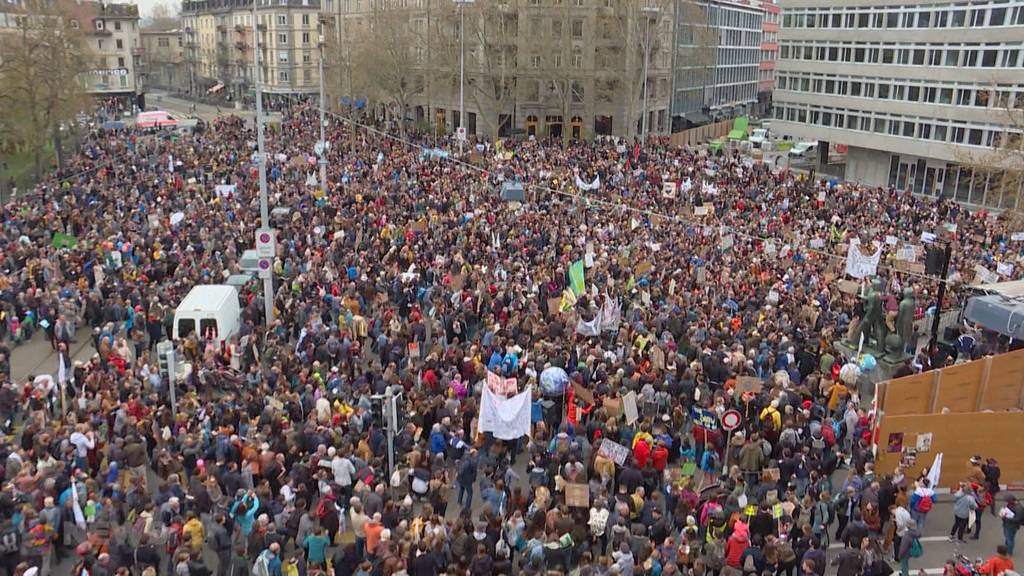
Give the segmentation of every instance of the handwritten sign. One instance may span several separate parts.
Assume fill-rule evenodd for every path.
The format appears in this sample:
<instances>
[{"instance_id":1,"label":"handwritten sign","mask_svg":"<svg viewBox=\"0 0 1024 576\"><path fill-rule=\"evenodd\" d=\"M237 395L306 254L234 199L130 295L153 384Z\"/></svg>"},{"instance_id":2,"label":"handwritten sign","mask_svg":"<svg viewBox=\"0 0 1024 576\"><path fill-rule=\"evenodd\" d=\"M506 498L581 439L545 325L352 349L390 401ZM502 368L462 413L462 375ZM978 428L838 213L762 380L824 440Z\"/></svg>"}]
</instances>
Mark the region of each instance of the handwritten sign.
<instances>
[{"instance_id":1,"label":"handwritten sign","mask_svg":"<svg viewBox=\"0 0 1024 576\"><path fill-rule=\"evenodd\" d=\"M602 438L599 450L599 454L613 461L620 466L624 464L629 456L630 452L627 448L617 443L606 438Z\"/></svg>"},{"instance_id":2,"label":"handwritten sign","mask_svg":"<svg viewBox=\"0 0 1024 576\"><path fill-rule=\"evenodd\" d=\"M899 240L896 236L888 235L887 235L885 239L885 244L894 246L898 244Z\"/></svg>"},{"instance_id":3,"label":"handwritten sign","mask_svg":"<svg viewBox=\"0 0 1024 576\"><path fill-rule=\"evenodd\" d=\"M623 404L623 408L627 423L631 424L639 418L637 402L637 394L633 391L631 391L622 397Z\"/></svg>"},{"instance_id":4,"label":"handwritten sign","mask_svg":"<svg viewBox=\"0 0 1024 576\"><path fill-rule=\"evenodd\" d=\"M577 398L586 404L594 404L595 400L593 392L578 383L574 382L573 387L575 397Z\"/></svg>"},{"instance_id":5,"label":"handwritten sign","mask_svg":"<svg viewBox=\"0 0 1024 576\"><path fill-rule=\"evenodd\" d=\"M590 493L589 484L583 483L567 483L564 487L566 504L570 507L585 508L589 507L590 499Z\"/></svg>"},{"instance_id":6,"label":"handwritten sign","mask_svg":"<svg viewBox=\"0 0 1024 576\"><path fill-rule=\"evenodd\" d=\"M747 393L756 393L761 391L763 383L761 379L757 377L745 376L738 376L736 384L736 392L740 394Z\"/></svg>"}]
</instances>

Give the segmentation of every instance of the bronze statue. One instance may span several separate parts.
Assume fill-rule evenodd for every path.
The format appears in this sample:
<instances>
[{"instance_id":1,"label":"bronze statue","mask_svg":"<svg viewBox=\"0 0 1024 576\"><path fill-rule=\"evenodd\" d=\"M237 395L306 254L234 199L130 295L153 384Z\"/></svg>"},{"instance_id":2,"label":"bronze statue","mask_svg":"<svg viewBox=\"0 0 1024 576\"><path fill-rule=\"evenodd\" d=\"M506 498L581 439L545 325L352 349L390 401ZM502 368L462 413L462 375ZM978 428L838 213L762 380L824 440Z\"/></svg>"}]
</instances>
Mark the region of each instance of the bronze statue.
<instances>
[{"instance_id":1,"label":"bronze statue","mask_svg":"<svg viewBox=\"0 0 1024 576\"><path fill-rule=\"evenodd\" d=\"M882 297L883 283L877 279L864 296L864 317L853 334L852 343L857 346L862 334L864 338L864 346L869 347L872 340L876 341L873 348L884 350L886 330Z\"/></svg>"},{"instance_id":2,"label":"bronze statue","mask_svg":"<svg viewBox=\"0 0 1024 576\"><path fill-rule=\"evenodd\" d=\"M899 304L896 325L896 331L900 338L901 345L900 350L902 354L906 353L907 347L913 337L914 327L914 317L916 306L916 302L913 296L913 290L906 287L903 291L903 298Z\"/></svg>"}]
</instances>

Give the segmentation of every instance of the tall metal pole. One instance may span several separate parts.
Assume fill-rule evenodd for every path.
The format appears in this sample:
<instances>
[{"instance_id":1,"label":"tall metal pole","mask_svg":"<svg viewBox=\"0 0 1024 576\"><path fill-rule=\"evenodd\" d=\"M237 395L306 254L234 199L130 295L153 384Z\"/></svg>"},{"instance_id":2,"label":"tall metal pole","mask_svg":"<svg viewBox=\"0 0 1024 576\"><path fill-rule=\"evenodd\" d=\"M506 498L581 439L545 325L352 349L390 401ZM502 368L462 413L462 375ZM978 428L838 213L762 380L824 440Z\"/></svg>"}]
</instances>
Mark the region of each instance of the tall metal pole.
<instances>
[{"instance_id":1,"label":"tall metal pole","mask_svg":"<svg viewBox=\"0 0 1024 576\"><path fill-rule=\"evenodd\" d=\"M255 81L257 141L258 147L257 161L259 172L260 202L261 226L270 229L269 206L266 167L266 156L264 126L264 116L262 98L261 63L259 37L259 27L256 6L258 0L253 0L253 21ZM265 320L268 327L274 318L274 297L272 272L263 279L264 292Z\"/></svg>"},{"instance_id":2,"label":"tall metal pole","mask_svg":"<svg viewBox=\"0 0 1024 576\"><path fill-rule=\"evenodd\" d=\"M326 174L327 162L326 158L327 150L327 145L325 133L325 125L326 125L325 112L324 63L324 54L325 36L321 33L320 38L319 79L320 100L319 104L320 110L320 136L321 148L319 157L320 179L320 187L326 194L327 188L327 178Z\"/></svg>"},{"instance_id":3,"label":"tall metal pole","mask_svg":"<svg viewBox=\"0 0 1024 576\"><path fill-rule=\"evenodd\" d=\"M945 295L947 280L952 249L951 242L947 241L945 245L941 271L941 281L938 288L937 299L935 307L935 313L932 320L931 333L931 337L929 343L929 354L932 354L932 349L938 342L938 335L941 317L941 310Z\"/></svg>"},{"instance_id":4,"label":"tall metal pole","mask_svg":"<svg viewBox=\"0 0 1024 576\"><path fill-rule=\"evenodd\" d=\"M459 1L460 23L460 104L459 127L463 133L467 133L465 122L465 102L464 98L465 76L465 41L464 18L464 1ZM464 138L459 138L459 148L460 156L463 152L464 142Z\"/></svg>"}]
</instances>

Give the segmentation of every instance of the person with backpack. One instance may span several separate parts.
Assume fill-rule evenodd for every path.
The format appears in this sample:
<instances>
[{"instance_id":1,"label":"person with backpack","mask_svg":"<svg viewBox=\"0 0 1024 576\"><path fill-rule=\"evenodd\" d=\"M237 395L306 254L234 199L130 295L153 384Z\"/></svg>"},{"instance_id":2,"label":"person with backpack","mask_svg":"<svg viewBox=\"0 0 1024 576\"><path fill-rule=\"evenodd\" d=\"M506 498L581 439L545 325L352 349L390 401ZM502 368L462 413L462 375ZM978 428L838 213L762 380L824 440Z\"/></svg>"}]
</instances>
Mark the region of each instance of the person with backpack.
<instances>
[{"instance_id":1,"label":"person with backpack","mask_svg":"<svg viewBox=\"0 0 1024 576\"><path fill-rule=\"evenodd\" d=\"M910 512L919 529L923 530L927 515L932 509L934 502L934 492L927 478L921 478L915 484L915 489L910 498Z\"/></svg>"},{"instance_id":2,"label":"person with backpack","mask_svg":"<svg viewBox=\"0 0 1024 576\"><path fill-rule=\"evenodd\" d=\"M280 550L280 545L275 542L269 545L267 549L263 550L258 556L252 567L252 576L283 576L281 560L279 556Z\"/></svg>"},{"instance_id":3,"label":"person with backpack","mask_svg":"<svg viewBox=\"0 0 1024 576\"><path fill-rule=\"evenodd\" d=\"M1009 555L1013 556L1016 535L1024 519L1024 507L1020 504L1014 495L1008 496L1006 505L999 512L999 517L1001 518L1005 543Z\"/></svg>"},{"instance_id":4,"label":"person with backpack","mask_svg":"<svg viewBox=\"0 0 1024 576\"><path fill-rule=\"evenodd\" d=\"M21 562L21 557L20 550L22 538L20 533L13 524L12 518L8 517L3 520L2 528L0 528L0 568L6 576L13 576L17 565Z\"/></svg>"},{"instance_id":5,"label":"person with backpack","mask_svg":"<svg viewBox=\"0 0 1024 576\"><path fill-rule=\"evenodd\" d=\"M968 525L970 513L978 509L978 504L973 492L969 488L966 482L961 481L958 489L954 496L954 522L950 531L949 540L954 542L954 537L961 543L965 542L964 535Z\"/></svg>"},{"instance_id":6,"label":"person with backpack","mask_svg":"<svg viewBox=\"0 0 1024 576\"><path fill-rule=\"evenodd\" d=\"M923 549L920 541L921 533L915 521L912 518L907 524L900 536L900 544L895 558L899 561L900 566L901 576L909 576L909 563L911 558L920 558L923 554Z\"/></svg>"},{"instance_id":7,"label":"person with backpack","mask_svg":"<svg viewBox=\"0 0 1024 576\"><path fill-rule=\"evenodd\" d=\"M814 503L811 509L811 524L814 536L817 538L827 547L829 541L829 537L827 528L832 524L834 515L831 506L831 501L828 493L824 491L819 494L818 501Z\"/></svg>"}]
</instances>

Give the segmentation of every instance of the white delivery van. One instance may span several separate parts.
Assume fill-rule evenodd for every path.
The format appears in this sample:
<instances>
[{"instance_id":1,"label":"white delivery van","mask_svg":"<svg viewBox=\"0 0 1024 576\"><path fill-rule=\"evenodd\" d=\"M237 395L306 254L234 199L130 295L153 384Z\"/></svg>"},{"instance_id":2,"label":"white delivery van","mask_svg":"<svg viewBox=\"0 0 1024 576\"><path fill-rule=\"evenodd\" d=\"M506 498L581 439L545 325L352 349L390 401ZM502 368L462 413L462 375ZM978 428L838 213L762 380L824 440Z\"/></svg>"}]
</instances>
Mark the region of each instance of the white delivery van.
<instances>
[{"instance_id":1,"label":"white delivery van","mask_svg":"<svg viewBox=\"0 0 1024 576\"><path fill-rule=\"evenodd\" d=\"M200 285L192 288L176 309L173 330L174 340L185 339L194 330L201 341L209 337L221 343L240 331L240 310L238 292L235 287L228 285Z\"/></svg>"}]
</instances>

